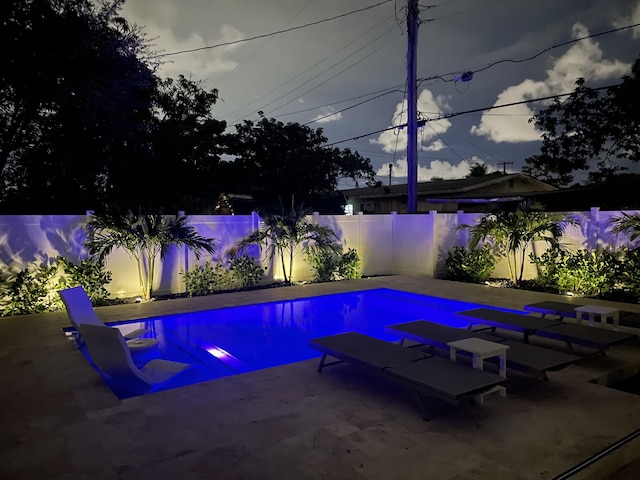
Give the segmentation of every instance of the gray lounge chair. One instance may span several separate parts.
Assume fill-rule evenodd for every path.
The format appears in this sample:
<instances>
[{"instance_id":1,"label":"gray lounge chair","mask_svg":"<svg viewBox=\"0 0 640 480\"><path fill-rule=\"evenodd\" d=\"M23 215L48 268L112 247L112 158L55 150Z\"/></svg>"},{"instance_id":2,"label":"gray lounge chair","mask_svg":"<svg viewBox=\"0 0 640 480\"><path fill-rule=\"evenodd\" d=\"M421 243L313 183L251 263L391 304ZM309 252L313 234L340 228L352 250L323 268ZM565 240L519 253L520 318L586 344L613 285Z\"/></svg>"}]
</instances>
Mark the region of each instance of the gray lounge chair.
<instances>
[{"instance_id":1,"label":"gray lounge chair","mask_svg":"<svg viewBox=\"0 0 640 480\"><path fill-rule=\"evenodd\" d=\"M103 325L81 324L80 331L85 341L92 360L102 374L107 384L114 389L134 394L141 394L149 392L160 387L179 373L190 367L190 364L159 359L151 360L139 369L132 360L131 352L118 329Z\"/></svg>"},{"instance_id":2,"label":"gray lounge chair","mask_svg":"<svg viewBox=\"0 0 640 480\"><path fill-rule=\"evenodd\" d=\"M489 308L479 308L454 313L458 317L467 320L470 328L474 325L482 324L491 326L494 331L498 328L523 333L525 343L529 343L529 338L533 335L549 338L565 342L569 350L573 352L573 345L576 344L595 349L603 354L610 347L638 337L634 334L624 332L593 328L588 326L566 323L559 320L549 320L529 315L515 313Z\"/></svg>"},{"instance_id":3,"label":"gray lounge chair","mask_svg":"<svg viewBox=\"0 0 640 480\"><path fill-rule=\"evenodd\" d=\"M523 334L524 343L529 343L529 337L538 330L556 325L562 322L555 320L547 320L537 317L528 315L518 314L490 308L477 308L454 313L456 316L467 321L469 330L475 325L480 324L490 326L494 330L497 328L518 332Z\"/></svg>"},{"instance_id":4,"label":"gray lounge chair","mask_svg":"<svg viewBox=\"0 0 640 480\"><path fill-rule=\"evenodd\" d=\"M66 310L67 315L71 323L78 332L80 331L80 325L87 324L102 326L106 325L96 315L91 302L83 287L79 286L58 291ZM158 340L154 338L139 338L148 331L145 329L137 329L124 335L128 347L133 350L142 350L150 348L158 344Z\"/></svg>"},{"instance_id":5,"label":"gray lounge chair","mask_svg":"<svg viewBox=\"0 0 640 480\"><path fill-rule=\"evenodd\" d=\"M581 307L585 304L577 304L565 302L549 301L544 301L526 305L524 307L524 311L539 313L543 319L548 315L553 315L562 319L566 317L571 318L576 318L575 308Z\"/></svg>"},{"instance_id":6,"label":"gray lounge chair","mask_svg":"<svg viewBox=\"0 0 640 480\"><path fill-rule=\"evenodd\" d=\"M539 313L543 319L548 315L553 315L562 320L565 318L577 318L575 308L586 306L583 304L554 301L544 301L526 305L523 307L525 311ZM640 328L640 312L633 312L620 310L619 315L619 325L634 328ZM600 321L599 315L596 320Z\"/></svg>"},{"instance_id":7,"label":"gray lounge chair","mask_svg":"<svg viewBox=\"0 0 640 480\"><path fill-rule=\"evenodd\" d=\"M385 341L356 332L350 332L308 340L308 346L323 353L318 368L319 373L326 366L345 362L383 374L388 378L413 388L418 393L422 415L426 420L426 409L424 396L433 397L456 405L469 398L492 391L508 382L506 378L461 364ZM327 356L334 357L339 361L326 363Z\"/></svg>"},{"instance_id":8,"label":"gray lounge chair","mask_svg":"<svg viewBox=\"0 0 640 480\"><path fill-rule=\"evenodd\" d=\"M502 338L497 336L452 327L424 320L418 320L385 327L386 332L400 337L402 344L406 338L444 351L450 350L447 343L473 337L504 344L509 346L506 360L507 368L541 376L544 380L548 380L547 372L560 370L580 359L580 357L561 352ZM495 363L496 357L485 360Z\"/></svg>"}]
</instances>

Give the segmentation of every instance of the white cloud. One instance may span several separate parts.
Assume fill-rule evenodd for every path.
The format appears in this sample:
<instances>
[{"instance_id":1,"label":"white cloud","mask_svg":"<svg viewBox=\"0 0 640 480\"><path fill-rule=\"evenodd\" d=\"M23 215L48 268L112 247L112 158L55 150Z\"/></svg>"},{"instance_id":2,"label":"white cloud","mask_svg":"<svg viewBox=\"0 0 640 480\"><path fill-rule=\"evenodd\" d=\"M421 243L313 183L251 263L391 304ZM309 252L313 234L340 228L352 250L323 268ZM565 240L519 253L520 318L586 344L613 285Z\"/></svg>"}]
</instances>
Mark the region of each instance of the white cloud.
<instances>
[{"instance_id":1,"label":"white cloud","mask_svg":"<svg viewBox=\"0 0 640 480\"><path fill-rule=\"evenodd\" d=\"M484 164L483 160L476 156L461 161L457 164L453 164L447 161L435 160L430 161L428 166L419 165L417 177L419 182L430 181L435 177L445 179L457 179L466 177L469 173L471 166L476 163ZM400 179L397 183L406 183L407 173L407 157L396 160L393 165L392 178ZM388 177L389 173L389 167L386 163L375 172L377 176L384 177ZM487 165L488 174L497 169Z\"/></svg>"},{"instance_id":2,"label":"white cloud","mask_svg":"<svg viewBox=\"0 0 640 480\"><path fill-rule=\"evenodd\" d=\"M624 17L613 23L616 28L625 27L631 24L640 24L640 0L638 0L635 5L631 7L630 13L628 17ZM636 39L640 38L640 27L635 27L632 31L633 38Z\"/></svg>"},{"instance_id":3,"label":"white cloud","mask_svg":"<svg viewBox=\"0 0 640 480\"><path fill-rule=\"evenodd\" d=\"M370 140L370 144L380 145L385 152L406 151L407 147L407 135L406 128L398 128L382 132L377 139ZM451 110L443 96L434 97L431 91L424 89L420 94L417 101L417 108L424 118L437 115L438 113ZM451 127L451 123L447 119L434 121L430 123L434 128L424 127L418 137L419 146L424 150L442 149L438 147L443 144L439 140L431 141L438 136L434 129L437 126L439 133L444 133ZM394 114L391 121L391 126L399 126L407 123L407 103L405 99L402 103L397 104ZM439 144L431 148L432 144L439 142Z\"/></svg>"},{"instance_id":4,"label":"white cloud","mask_svg":"<svg viewBox=\"0 0 640 480\"><path fill-rule=\"evenodd\" d=\"M221 26L215 36L204 35L200 32L195 31L190 33L187 38L180 38L176 35L171 26L179 12L175 6L165 3L158 3L158 9L153 10L153 18L131 8L125 3L122 14L129 22L144 26L144 31L152 42L163 47L156 52L160 55L177 51L195 49L210 45L235 41L245 38L244 34L232 26L226 25ZM209 75L231 71L238 66L238 62L228 58L230 53L236 49L239 45L230 45L211 49L206 49L184 55L167 56L162 58L163 63L159 69L162 76L175 78L180 74L197 79L202 79Z\"/></svg>"},{"instance_id":5,"label":"white cloud","mask_svg":"<svg viewBox=\"0 0 640 480\"><path fill-rule=\"evenodd\" d=\"M446 145L440 140L436 140L427 146L422 148L424 149L422 150L429 151L438 151L442 150L446 148Z\"/></svg>"},{"instance_id":6,"label":"white cloud","mask_svg":"<svg viewBox=\"0 0 640 480\"><path fill-rule=\"evenodd\" d=\"M551 67L547 71L547 78L541 81L527 79L517 85L508 87L498 95L495 105L517 102L547 96L570 92L575 89L575 80L580 77L584 78L589 82L621 77L629 71L630 65L617 60L608 60L603 58L603 53L598 44L591 39L587 39L574 44L561 56L554 60ZM515 143L536 141L540 139L540 134L528 120L533 116L534 112L527 103L490 111L483 114L479 125L472 127L471 133L488 139L498 143L502 142ZM581 23L575 23L572 30L572 38L588 37L589 32Z\"/></svg>"},{"instance_id":7,"label":"white cloud","mask_svg":"<svg viewBox=\"0 0 640 480\"><path fill-rule=\"evenodd\" d=\"M311 120L318 123L327 123L340 120L343 117L341 112L335 113L335 109L331 107L322 107L319 114Z\"/></svg>"}]
</instances>

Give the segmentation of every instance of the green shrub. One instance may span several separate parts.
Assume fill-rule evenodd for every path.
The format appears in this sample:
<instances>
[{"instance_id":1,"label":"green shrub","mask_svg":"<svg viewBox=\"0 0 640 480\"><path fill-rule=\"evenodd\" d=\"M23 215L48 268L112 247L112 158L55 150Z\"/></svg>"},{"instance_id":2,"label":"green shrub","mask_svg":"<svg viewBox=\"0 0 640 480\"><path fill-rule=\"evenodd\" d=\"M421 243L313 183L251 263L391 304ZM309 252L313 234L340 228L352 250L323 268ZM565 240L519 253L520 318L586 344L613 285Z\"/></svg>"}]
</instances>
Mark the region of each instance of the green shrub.
<instances>
[{"instance_id":1,"label":"green shrub","mask_svg":"<svg viewBox=\"0 0 640 480\"><path fill-rule=\"evenodd\" d=\"M356 279L361 278L360 267L361 269L361 263L358 255L356 249L349 248L346 253L342 254L338 263L335 274L337 280Z\"/></svg>"},{"instance_id":2,"label":"green shrub","mask_svg":"<svg viewBox=\"0 0 640 480\"><path fill-rule=\"evenodd\" d=\"M313 274L312 280L315 282L325 282L333 280L333 275L338 266L339 258L337 254L333 252L324 250L317 250L313 251L309 251L304 259L311 267Z\"/></svg>"},{"instance_id":3,"label":"green shrub","mask_svg":"<svg viewBox=\"0 0 640 480\"><path fill-rule=\"evenodd\" d=\"M111 282L112 278L111 272L104 270L104 262L93 258L82 260L79 264L75 264L69 260L63 257L58 257L56 261L62 268L64 272L62 279L65 288L78 286L82 286L91 300L93 305L107 305L110 295L105 286Z\"/></svg>"},{"instance_id":4,"label":"green shrub","mask_svg":"<svg viewBox=\"0 0 640 480\"><path fill-rule=\"evenodd\" d=\"M617 286L622 263L613 252L601 249L593 251L579 250L573 254L557 248L551 248L539 257L529 256L538 269L537 284L543 287L545 291L564 294L569 292L581 295L605 295L613 291Z\"/></svg>"},{"instance_id":5,"label":"green shrub","mask_svg":"<svg viewBox=\"0 0 640 480\"><path fill-rule=\"evenodd\" d=\"M636 302L640 302L640 247L633 249L624 251L620 269L621 289L636 299Z\"/></svg>"},{"instance_id":6,"label":"green shrub","mask_svg":"<svg viewBox=\"0 0 640 480\"><path fill-rule=\"evenodd\" d=\"M489 245L485 245L478 249L469 250L463 247L454 247L448 252L448 256L445 262L447 275L447 279L475 283L484 283L489 277L495 268L496 260Z\"/></svg>"},{"instance_id":7,"label":"green shrub","mask_svg":"<svg viewBox=\"0 0 640 480\"><path fill-rule=\"evenodd\" d=\"M64 307L58 294L58 290L75 286L82 286L95 304L105 304L109 294L104 285L111 281L111 273L103 271L103 263L89 259L81 261L78 265L63 257L58 257L46 263L33 263L26 268L17 272L5 271L0 274L0 316L8 316L62 310Z\"/></svg>"},{"instance_id":8,"label":"green shrub","mask_svg":"<svg viewBox=\"0 0 640 480\"><path fill-rule=\"evenodd\" d=\"M340 250L334 251L317 249L308 251L304 261L310 264L313 272L313 276L312 280L315 282L322 282L361 278L360 268L361 264L359 257L355 249L349 248L346 253Z\"/></svg>"},{"instance_id":9,"label":"green shrub","mask_svg":"<svg viewBox=\"0 0 640 480\"><path fill-rule=\"evenodd\" d=\"M263 274L262 268L257 264L253 258L247 255L234 258L228 265L221 261L215 262L208 261L201 265L191 270L182 273L185 283L185 289L190 296L197 296L213 294L217 291L237 290L249 288L259 282Z\"/></svg>"},{"instance_id":10,"label":"green shrub","mask_svg":"<svg viewBox=\"0 0 640 480\"><path fill-rule=\"evenodd\" d=\"M2 316L10 316L51 311L59 309L59 300L57 292L59 285L58 267L54 265L37 265L33 264L14 275L7 275L4 281L5 286L1 302Z\"/></svg>"},{"instance_id":11,"label":"green shrub","mask_svg":"<svg viewBox=\"0 0 640 480\"><path fill-rule=\"evenodd\" d=\"M239 284L239 288L245 289L254 286L261 280L264 273L264 270L258 265L253 257L246 255L241 255L243 256L236 257L231 260L229 268L232 272L232 276Z\"/></svg>"}]
</instances>

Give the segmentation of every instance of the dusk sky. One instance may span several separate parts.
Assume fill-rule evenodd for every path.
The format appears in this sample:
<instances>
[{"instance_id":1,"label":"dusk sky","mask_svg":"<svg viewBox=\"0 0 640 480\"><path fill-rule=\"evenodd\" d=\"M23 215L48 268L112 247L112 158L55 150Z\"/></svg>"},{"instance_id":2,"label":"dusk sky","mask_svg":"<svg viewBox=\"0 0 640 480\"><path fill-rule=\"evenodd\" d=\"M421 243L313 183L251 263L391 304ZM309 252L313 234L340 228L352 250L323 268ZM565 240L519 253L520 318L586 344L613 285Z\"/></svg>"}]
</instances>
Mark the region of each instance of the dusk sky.
<instances>
[{"instance_id":1,"label":"dusk sky","mask_svg":"<svg viewBox=\"0 0 640 480\"><path fill-rule=\"evenodd\" d=\"M220 97L213 116L228 122L230 131L243 119L258 120L258 111L283 122L297 122L323 128L329 144L354 150L371 159L381 181L388 183L389 163L393 164L393 183L406 183L406 131L397 129L374 135L369 134L406 121L406 0L217 0L128 0L122 13L131 22L142 26L160 55L237 41L231 45L166 56L159 75L177 77L178 73L204 82L205 89L218 88ZM640 23L640 0L445 0L432 4L421 0L417 71L420 79L418 111L425 118L571 92L578 77L584 77L590 87L618 84L640 53L640 28L628 28L554 48L571 40ZM541 102L429 121L418 134L419 182L438 177L449 179L465 177L472 162L486 163L490 171L519 172L526 157L539 153L539 133L528 121L535 110L545 106ZM248 41L241 40L285 30L381 4L372 8L308 27ZM474 72L471 82L454 81L465 72ZM345 188L356 186L349 180L340 185Z\"/></svg>"}]
</instances>

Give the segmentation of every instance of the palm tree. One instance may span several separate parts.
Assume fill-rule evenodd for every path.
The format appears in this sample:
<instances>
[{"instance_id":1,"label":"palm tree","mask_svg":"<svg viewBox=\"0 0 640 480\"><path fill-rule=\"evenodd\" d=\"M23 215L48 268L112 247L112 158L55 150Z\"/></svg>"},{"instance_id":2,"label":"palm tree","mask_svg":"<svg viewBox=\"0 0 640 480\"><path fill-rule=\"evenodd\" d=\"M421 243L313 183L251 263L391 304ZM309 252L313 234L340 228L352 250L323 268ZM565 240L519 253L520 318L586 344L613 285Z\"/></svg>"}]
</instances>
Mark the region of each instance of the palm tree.
<instances>
[{"instance_id":1,"label":"palm tree","mask_svg":"<svg viewBox=\"0 0 640 480\"><path fill-rule=\"evenodd\" d=\"M553 247L559 246L559 240L563 234L567 224L575 222L558 213L545 213L542 205L538 202L527 200L519 203L515 209L510 210L502 206L492 207L488 215L481 218L475 226L461 225L457 228L467 228L471 233L470 248L475 248L479 243L491 238L499 252L506 253L511 280L519 284L522 280L527 249L536 241L545 241Z\"/></svg>"},{"instance_id":2,"label":"palm tree","mask_svg":"<svg viewBox=\"0 0 640 480\"><path fill-rule=\"evenodd\" d=\"M622 216L618 217L613 217L609 219L609 223L613 226L612 231L618 233L628 233L630 236L630 240L633 241L639 237L640 237L640 213L630 214L622 212Z\"/></svg>"},{"instance_id":3,"label":"palm tree","mask_svg":"<svg viewBox=\"0 0 640 480\"><path fill-rule=\"evenodd\" d=\"M162 261L173 246L184 246L191 250L198 259L203 251L211 254L215 254L216 244L214 239L206 238L199 235L192 226L187 225L187 216L183 215L175 219L169 219L161 214L134 214L130 210L126 214L110 213L93 215L86 228L88 236L84 246L90 254L96 256L101 262L109 255L114 248L121 248L137 261L139 283L142 294L143 301L148 301L151 297L156 260L159 256Z\"/></svg>"},{"instance_id":4,"label":"palm tree","mask_svg":"<svg viewBox=\"0 0 640 480\"><path fill-rule=\"evenodd\" d=\"M233 258L252 245L264 246L266 250L265 255L271 262L277 256L282 264L285 283L290 284L293 280L292 276L293 262L297 247L303 244L305 251L324 250L336 252L340 251L337 234L329 227L310 223L306 217L311 212L304 209L302 205L296 207L292 201L291 210L286 210L282 205L274 211L267 211L260 214L262 221L260 228L241 239L228 249L226 253L229 257Z\"/></svg>"},{"instance_id":5,"label":"palm tree","mask_svg":"<svg viewBox=\"0 0 640 480\"><path fill-rule=\"evenodd\" d=\"M469 167L469 172L465 178L469 178L482 177L488 175L488 167L485 163L476 162Z\"/></svg>"}]
</instances>

